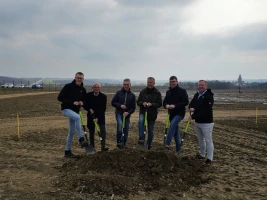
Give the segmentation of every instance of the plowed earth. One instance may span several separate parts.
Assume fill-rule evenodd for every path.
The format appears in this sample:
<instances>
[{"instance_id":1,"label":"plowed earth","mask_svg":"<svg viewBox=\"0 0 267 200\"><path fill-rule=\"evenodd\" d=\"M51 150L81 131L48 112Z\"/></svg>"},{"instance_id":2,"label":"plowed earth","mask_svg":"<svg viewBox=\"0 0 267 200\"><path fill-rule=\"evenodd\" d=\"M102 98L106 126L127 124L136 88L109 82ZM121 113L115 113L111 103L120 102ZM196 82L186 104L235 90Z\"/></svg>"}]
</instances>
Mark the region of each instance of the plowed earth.
<instances>
[{"instance_id":1,"label":"plowed earth","mask_svg":"<svg viewBox=\"0 0 267 200\"><path fill-rule=\"evenodd\" d=\"M215 150L213 163L210 167L203 164L204 160L198 160L193 157L198 151L198 145L193 123L190 126L184 142L182 154L176 154L173 141L171 150L165 150L162 144L166 117L166 110L160 109L155 128L155 134L152 149L148 151L137 144L138 132L138 109L131 118L130 131L128 146L124 149L117 149L115 145L116 125L114 114L114 110L110 105L112 94L108 94L108 107L106 115L107 123L107 145L111 150L107 152L100 152L99 137L95 137L97 154L85 156L83 149L79 148L76 134L73 143L72 152L81 156L76 159L63 158L65 142L68 130L68 120L60 113L60 103L56 101L57 93L40 93L33 95L23 95L15 96L11 94L0 99L0 199L126 199L153 199L157 200L178 199L267 199L267 181L266 177L267 155L267 105L254 102L227 102L227 104L217 101L214 107L214 123L213 138ZM180 124L180 133L182 134L186 124L188 115ZM233 96L237 94L215 93L216 97ZM255 93L246 93L246 98L255 98ZM18 139L18 113L20 124L20 139ZM262 93L262 99L266 98L266 94ZM238 96L242 100L242 94ZM87 113L83 111L85 118Z\"/></svg>"}]
</instances>

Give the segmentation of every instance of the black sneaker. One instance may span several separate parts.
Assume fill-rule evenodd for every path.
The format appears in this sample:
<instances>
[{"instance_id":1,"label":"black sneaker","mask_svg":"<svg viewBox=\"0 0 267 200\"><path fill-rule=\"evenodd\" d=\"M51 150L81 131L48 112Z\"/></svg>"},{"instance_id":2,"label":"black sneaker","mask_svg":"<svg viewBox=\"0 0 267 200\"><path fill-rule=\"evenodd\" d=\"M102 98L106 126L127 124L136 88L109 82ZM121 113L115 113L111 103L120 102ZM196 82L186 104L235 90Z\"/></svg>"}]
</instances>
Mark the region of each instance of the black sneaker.
<instances>
[{"instance_id":1,"label":"black sneaker","mask_svg":"<svg viewBox=\"0 0 267 200\"><path fill-rule=\"evenodd\" d=\"M165 149L170 150L171 147L169 147L171 146L166 144L165 147Z\"/></svg>"},{"instance_id":2,"label":"black sneaker","mask_svg":"<svg viewBox=\"0 0 267 200\"><path fill-rule=\"evenodd\" d=\"M72 154L71 150L65 150L65 152L64 157L67 158L77 158L80 157L74 154Z\"/></svg>"},{"instance_id":3,"label":"black sneaker","mask_svg":"<svg viewBox=\"0 0 267 200\"><path fill-rule=\"evenodd\" d=\"M197 159L205 159L205 157L204 157L199 154L198 154L194 157Z\"/></svg>"},{"instance_id":4,"label":"black sneaker","mask_svg":"<svg viewBox=\"0 0 267 200\"><path fill-rule=\"evenodd\" d=\"M123 146L123 144L119 142L120 143L117 143L116 147L117 145L117 148L121 149Z\"/></svg>"},{"instance_id":5,"label":"black sneaker","mask_svg":"<svg viewBox=\"0 0 267 200\"><path fill-rule=\"evenodd\" d=\"M101 151L108 151L110 149L106 147L105 148L101 148Z\"/></svg>"},{"instance_id":6,"label":"black sneaker","mask_svg":"<svg viewBox=\"0 0 267 200\"><path fill-rule=\"evenodd\" d=\"M88 142L83 138L85 137L81 137L79 140L79 141L81 148L86 147L88 146Z\"/></svg>"},{"instance_id":7,"label":"black sneaker","mask_svg":"<svg viewBox=\"0 0 267 200\"><path fill-rule=\"evenodd\" d=\"M153 147L151 145L146 148L149 150Z\"/></svg>"},{"instance_id":8,"label":"black sneaker","mask_svg":"<svg viewBox=\"0 0 267 200\"><path fill-rule=\"evenodd\" d=\"M138 141L139 146L140 145L144 145L144 140L140 139Z\"/></svg>"},{"instance_id":9,"label":"black sneaker","mask_svg":"<svg viewBox=\"0 0 267 200\"><path fill-rule=\"evenodd\" d=\"M209 159L208 158L205 162L205 165L211 165L212 163L213 162Z\"/></svg>"}]
</instances>

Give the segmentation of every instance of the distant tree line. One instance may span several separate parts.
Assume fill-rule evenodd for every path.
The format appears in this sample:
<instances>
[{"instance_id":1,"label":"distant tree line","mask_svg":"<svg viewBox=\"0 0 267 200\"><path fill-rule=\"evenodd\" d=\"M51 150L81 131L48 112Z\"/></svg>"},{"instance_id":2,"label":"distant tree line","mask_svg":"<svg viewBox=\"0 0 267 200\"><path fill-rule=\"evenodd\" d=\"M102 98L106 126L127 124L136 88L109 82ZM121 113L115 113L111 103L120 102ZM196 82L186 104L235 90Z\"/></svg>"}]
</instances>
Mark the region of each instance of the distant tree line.
<instances>
[{"instance_id":1,"label":"distant tree line","mask_svg":"<svg viewBox=\"0 0 267 200\"><path fill-rule=\"evenodd\" d=\"M242 86L239 86L237 82L213 80L209 81L207 81L208 83L208 87L212 89L224 89L226 90L239 89L239 87L244 90L249 89L262 89L266 90L267 88L267 82L252 82L248 83L245 82ZM183 87L187 89L196 89L198 84L198 82L179 82L179 86ZM169 84L170 83L165 83L164 86L168 86Z\"/></svg>"},{"instance_id":2,"label":"distant tree line","mask_svg":"<svg viewBox=\"0 0 267 200\"><path fill-rule=\"evenodd\" d=\"M239 78L237 81L228 81L212 80L208 80L208 87L212 89L225 90L233 90L237 89L245 90L249 89L266 90L267 88L267 82L246 82L242 81L241 74ZM0 76L0 85L3 85L5 83L10 83L17 84L21 83L27 85L29 85L30 82L32 84L37 80L41 78L20 78L8 77ZM84 85L89 87L95 82L99 82L103 85L101 86L106 88L110 87L119 88L123 85L119 82L114 80L108 80L108 82L105 78L102 82L101 79L87 79L84 81ZM56 87L60 88L71 81L73 80L71 79L58 79L52 80L54 79L49 79L42 83L41 83L44 87L48 87L48 88L52 87L56 88ZM178 84L182 87L186 89L196 90L198 82L194 82L190 81L184 82L182 81ZM134 82L133 82L132 86L137 89L141 89L146 86L146 83L134 84ZM166 83L161 85L157 85L157 87L162 88L167 88L169 87L169 83L167 81Z\"/></svg>"}]
</instances>

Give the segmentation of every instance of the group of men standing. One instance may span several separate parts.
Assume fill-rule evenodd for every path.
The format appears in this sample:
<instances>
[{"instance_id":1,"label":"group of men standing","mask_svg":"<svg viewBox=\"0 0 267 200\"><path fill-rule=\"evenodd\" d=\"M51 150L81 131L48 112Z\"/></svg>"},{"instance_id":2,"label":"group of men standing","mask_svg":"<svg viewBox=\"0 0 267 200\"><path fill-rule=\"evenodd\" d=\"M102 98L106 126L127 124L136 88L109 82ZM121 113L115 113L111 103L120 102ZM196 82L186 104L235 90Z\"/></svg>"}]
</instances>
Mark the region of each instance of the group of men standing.
<instances>
[{"instance_id":1,"label":"group of men standing","mask_svg":"<svg viewBox=\"0 0 267 200\"><path fill-rule=\"evenodd\" d=\"M190 116L189 120L195 120L195 127L200 147L200 152L195 156L199 159L204 159L207 151L207 157L206 164L210 164L213 159L213 145L212 138L213 118L212 107L214 102L213 97L213 93L207 87L207 82L201 79L198 83L198 91L194 96L190 103L188 97L186 90L180 87L176 76L170 76L169 81L170 87L165 96L163 102L161 93L155 87L155 80L152 76L147 78L147 87L142 90L139 95L137 101L135 95L131 90L131 84L130 79L124 79L122 89L116 92L111 101L112 106L115 107L115 113L117 124L117 131L116 140L118 148L124 148L127 144L131 114L136 110L136 103L139 107L138 138L138 144L146 146L149 151L152 147L152 143L154 135L154 128L158 113L158 108L163 107L168 110L170 125L165 143L165 147L169 150L173 136L176 144L176 152L181 152L181 143L178 129L180 121L184 118L186 111L186 107L189 103ZM93 91L87 93L83 86L84 74L81 72L76 72L75 78L72 82L64 86L58 96L58 100L62 102L61 106L62 114L69 118L69 129L67 141L65 149L65 157L77 157L70 151L75 129L78 131L78 137L81 147L85 147L88 143L84 138L81 128L79 111L82 106L87 112L87 125L90 135L90 144L94 149L95 145L94 141L95 125L98 123L102 140L101 151L107 151L108 149L105 145L106 135L105 120L105 116L107 101L107 96L101 92L101 87L100 83L94 83L92 87ZM145 130L147 126L147 141Z\"/></svg>"}]
</instances>

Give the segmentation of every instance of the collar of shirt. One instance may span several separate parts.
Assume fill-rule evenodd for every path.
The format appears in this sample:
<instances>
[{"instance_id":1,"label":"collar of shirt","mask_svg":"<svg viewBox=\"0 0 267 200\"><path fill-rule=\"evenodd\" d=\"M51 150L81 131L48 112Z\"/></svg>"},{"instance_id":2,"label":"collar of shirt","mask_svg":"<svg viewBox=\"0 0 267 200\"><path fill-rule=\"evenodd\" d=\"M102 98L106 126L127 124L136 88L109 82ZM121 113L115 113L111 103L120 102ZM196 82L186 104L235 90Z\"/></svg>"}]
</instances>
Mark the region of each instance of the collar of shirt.
<instances>
[{"instance_id":1,"label":"collar of shirt","mask_svg":"<svg viewBox=\"0 0 267 200\"><path fill-rule=\"evenodd\" d=\"M198 99L202 96L204 95L207 90L206 90L201 93L198 92Z\"/></svg>"},{"instance_id":2,"label":"collar of shirt","mask_svg":"<svg viewBox=\"0 0 267 200\"><path fill-rule=\"evenodd\" d=\"M98 96L100 94L98 93L94 93L94 96Z\"/></svg>"}]
</instances>

